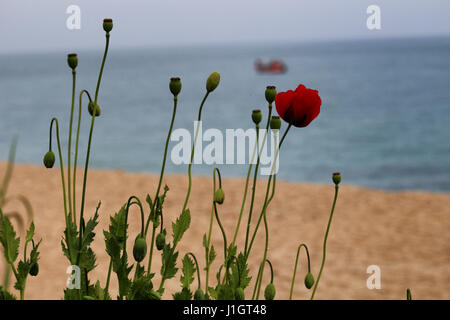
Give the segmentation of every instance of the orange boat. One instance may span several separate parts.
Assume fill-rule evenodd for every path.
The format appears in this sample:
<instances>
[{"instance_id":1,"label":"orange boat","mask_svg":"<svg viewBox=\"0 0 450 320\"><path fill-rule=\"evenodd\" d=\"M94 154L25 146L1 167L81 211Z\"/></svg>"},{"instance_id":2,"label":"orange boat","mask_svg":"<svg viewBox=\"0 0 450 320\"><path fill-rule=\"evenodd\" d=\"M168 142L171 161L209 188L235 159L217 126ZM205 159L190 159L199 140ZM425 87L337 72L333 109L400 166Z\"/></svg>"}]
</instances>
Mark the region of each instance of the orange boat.
<instances>
[{"instance_id":1,"label":"orange boat","mask_svg":"<svg viewBox=\"0 0 450 320\"><path fill-rule=\"evenodd\" d=\"M287 71L287 67L286 66L282 61L278 60L272 60L267 63L263 63L261 59L257 59L255 62L255 70L260 73L281 74L286 72Z\"/></svg>"}]
</instances>

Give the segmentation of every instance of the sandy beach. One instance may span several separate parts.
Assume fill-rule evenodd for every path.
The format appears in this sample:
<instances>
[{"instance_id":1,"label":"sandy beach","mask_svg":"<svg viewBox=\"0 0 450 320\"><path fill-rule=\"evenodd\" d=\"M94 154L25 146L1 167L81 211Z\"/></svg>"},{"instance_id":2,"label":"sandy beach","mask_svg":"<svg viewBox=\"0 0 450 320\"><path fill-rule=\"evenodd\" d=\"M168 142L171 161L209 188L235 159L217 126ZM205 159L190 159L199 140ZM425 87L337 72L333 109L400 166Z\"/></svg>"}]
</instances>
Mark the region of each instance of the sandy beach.
<instances>
[{"instance_id":1,"label":"sandy beach","mask_svg":"<svg viewBox=\"0 0 450 320\"><path fill-rule=\"evenodd\" d=\"M328 241L327 259L323 275L316 295L316 299L404 299L406 287L412 288L413 299L450 299L450 194L415 191L394 192L364 188L345 184L345 172ZM276 299L287 299L298 245L303 242L310 246L312 272L316 277L321 264L323 239L335 190L330 180L330 185L278 182L275 196L268 210L270 244L268 255L275 268L274 281L277 291ZM34 210L37 239L42 239L39 277L28 277L25 299L62 299L67 275L68 262L62 253L60 243L64 226L63 204L59 168L49 170L37 165L16 164L7 195L22 194L30 200ZM133 195L140 197L144 203L147 192L153 196L157 185L157 175L129 173L118 170L90 170L88 178L86 217L92 216L101 199L100 219L93 248L97 256L97 268L89 275L92 281L100 280L104 287L109 260L105 251L103 231L107 227L110 215L114 213ZM194 176L192 194L189 205L192 217L191 226L179 245L180 256L191 250L198 258L203 269L204 263L204 252L201 245L202 237L208 228L213 188L211 178ZM225 203L218 209L228 237L232 237L238 216L245 180L224 178ZM187 175L167 175L163 181L170 189L165 203L164 220L171 235L170 223L180 214L187 186ZM305 258L302 254L294 295L294 299L308 299L311 293L302 284L306 269ZM261 228L249 262L255 279L256 266L262 258L265 231ZM365 284L370 275L366 271L371 264L381 268L381 289L369 290ZM267 181L261 180L257 187L255 215L259 214ZM218 258L222 258L222 237L216 223L213 230L213 239ZM130 215L130 238L134 238L140 228L137 210ZM179 271L176 278L168 281L164 299L172 298L169 294L180 288ZM23 210L19 202L13 201L4 206L4 212ZM238 238L238 244L242 248L247 218L245 213ZM160 258L158 251L152 269L159 272ZM111 286L112 297L116 294L117 280L113 275ZM266 269L263 287L269 282L269 273ZM0 163L1 177L5 171L6 163ZM217 259L213 266L213 282L218 263ZM251 295L253 280L245 295ZM83 180L81 170L77 181ZM154 280L159 284L158 273ZM5 265L0 265L1 275Z\"/></svg>"}]
</instances>

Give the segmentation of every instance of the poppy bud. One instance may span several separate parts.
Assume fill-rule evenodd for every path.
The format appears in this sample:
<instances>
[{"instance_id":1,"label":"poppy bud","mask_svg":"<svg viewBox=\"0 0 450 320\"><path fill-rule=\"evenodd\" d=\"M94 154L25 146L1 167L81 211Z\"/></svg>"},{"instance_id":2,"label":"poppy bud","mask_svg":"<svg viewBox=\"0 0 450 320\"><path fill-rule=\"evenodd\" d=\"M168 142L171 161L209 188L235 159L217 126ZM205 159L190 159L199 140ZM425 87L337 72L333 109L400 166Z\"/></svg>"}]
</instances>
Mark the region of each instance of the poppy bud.
<instances>
[{"instance_id":1,"label":"poppy bud","mask_svg":"<svg viewBox=\"0 0 450 320\"><path fill-rule=\"evenodd\" d=\"M270 128L273 130L279 130L281 127L281 122L280 117L276 116L272 116L271 120L270 121Z\"/></svg>"},{"instance_id":2,"label":"poppy bud","mask_svg":"<svg viewBox=\"0 0 450 320\"><path fill-rule=\"evenodd\" d=\"M222 204L224 201L224 192L222 188L220 188L216 190L214 194L214 202L219 203L217 204Z\"/></svg>"},{"instance_id":3,"label":"poppy bud","mask_svg":"<svg viewBox=\"0 0 450 320\"><path fill-rule=\"evenodd\" d=\"M104 19L103 22L103 27L104 31L108 33L112 30L113 26L113 20L111 19Z\"/></svg>"},{"instance_id":4,"label":"poppy bud","mask_svg":"<svg viewBox=\"0 0 450 320\"><path fill-rule=\"evenodd\" d=\"M50 150L45 155L43 159L43 162L46 168L52 168L55 162L55 157L54 153Z\"/></svg>"},{"instance_id":5,"label":"poppy bud","mask_svg":"<svg viewBox=\"0 0 450 320\"><path fill-rule=\"evenodd\" d=\"M146 256L147 246L145 238L140 234L136 237L135 243L133 249L133 254L134 258L137 262L141 262L145 257Z\"/></svg>"},{"instance_id":6,"label":"poppy bud","mask_svg":"<svg viewBox=\"0 0 450 320\"><path fill-rule=\"evenodd\" d=\"M257 125L261 122L262 118L262 114L260 110L256 109L257 110L253 110L252 114L252 118L253 122Z\"/></svg>"},{"instance_id":7,"label":"poppy bud","mask_svg":"<svg viewBox=\"0 0 450 320\"><path fill-rule=\"evenodd\" d=\"M206 84L206 88L207 92L210 92L214 91L219 84L220 80L220 75L218 72L215 72L211 73L207 80Z\"/></svg>"},{"instance_id":8,"label":"poppy bud","mask_svg":"<svg viewBox=\"0 0 450 320\"><path fill-rule=\"evenodd\" d=\"M100 115L101 113L101 109L99 105L94 103L93 101L90 101L88 105L88 110L90 115L92 116L93 114L94 108L95 108L96 111L95 114L96 117ZM93 106L97 106L95 107Z\"/></svg>"},{"instance_id":9,"label":"poppy bud","mask_svg":"<svg viewBox=\"0 0 450 320\"><path fill-rule=\"evenodd\" d=\"M305 278L304 283L307 289L311 289L314 284L314 279L313 275L309 272L308 272Z\"/></svg>"},{"instance_id":10,"label":"poppy bud","mask_svg":"<svg viewBox=\"0 0 450 320\"><path fill-rule=\"evenodd\" d=\"M275 99L277 93L276 88L275 86L267 86L265 92L265 97L268 102L268 103L272 104Z\"/></svg>"},{"instance_id":11,"label":"poppy bud","mask_svg":"<svg viewBox=\"0 0 450 320\"><path fill-rule=\"evenodd\" d=\"M238 287L235 292L235 299L238 300L245 300L245 298L244 289L240 287Z\"/></svg>"},{"instance_id":12,"label":"poppy bud","mask_svg":"<svg viewBox=\"0 0 450 320\"><path fill-rule=\"evenodd\" d=\"M67 59L68 64L71 69L75 69L76 68L78 63L77 54L75 53L69 53Z\"/></svg>"},{"instance_id":13,"label":"poppy bud","mask_svg":"<svg viewBox=\"0 0 450 320\"><path fill-rule=\"evenodd\" d=\"M194 300L205 300L205 296L202 290L200 288L196 290L194 294Z\"/></svg>"},{"instance_id":14,"label":"poppy bud","mask_svg":"<svg viewBox=\"0 0 450 320\"><path fill-rule=\"evenodd\" d=\"M334 172L336 173L333 173L332 179L336 186L337 185L341 182L341 176L339 172Z\"/></svg>"},{"instance_id":15,"label":"poppy bud","mask_svg":"<svg viewBox=\"0 0 450 320\"><path fill-rule=\"evenodd\" d=\"M170 83L169 86L171 93L175 96L176 96L180 93L182 86L182 84L179 77L174 77L170 79Z\"/></svg>"},{"instance_id":16,"label":"poppy bud","mask_svg":"<svg viewBox=\"0 0 450 320\"><path fill-rule=\"evenodd\" d=\"M266 287L264 293L265 299L268 300L273 300L275 296L276 292L275 285L274 287L273 283L269 283Z\"/></svg>"},{"instance_id":17,"label":"poppy bud","mask_svg":"<svg viewBox=\"0 0 450 320\"><path fill-rule=\"evenodd\" d=\"M32 276L37 276L39 272L39 266L37 262L36 262L32 264L30 268L29 273Z\"/></svg>"},{"instance_id":18,"label":"poppy bud","mask_svg":"<svg viewBox=\"0 0 450 320\"><path fill-rule=\"evenodd\" d=\"M164 248L165 244L165 233L162 232L158 234L156 238L156 246L158 250L162 250Z\"/></svg>"}]
</instances>

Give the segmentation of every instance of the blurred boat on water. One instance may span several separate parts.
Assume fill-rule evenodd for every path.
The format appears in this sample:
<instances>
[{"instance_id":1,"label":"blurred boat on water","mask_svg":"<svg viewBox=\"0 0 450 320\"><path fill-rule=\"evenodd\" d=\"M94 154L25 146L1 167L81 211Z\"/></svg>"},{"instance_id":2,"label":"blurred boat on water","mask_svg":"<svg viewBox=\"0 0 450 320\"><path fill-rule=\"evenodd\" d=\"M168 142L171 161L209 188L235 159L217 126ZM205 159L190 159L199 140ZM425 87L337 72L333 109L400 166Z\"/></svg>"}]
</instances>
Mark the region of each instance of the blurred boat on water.
<instances>
[{"instance_id":1,"label":"blurred boat on water","mask_svg":"<svg viewBox=\"0 0 450 320\"><path fill-rule=\"evenodd\" d=\"M255 70L260 73L279 74L285 73L287 71L287 67L285 63L280 60L272 60L266 63L264 63L261 59L257 59L255 62Z\"/></svg>"}]
</instances>

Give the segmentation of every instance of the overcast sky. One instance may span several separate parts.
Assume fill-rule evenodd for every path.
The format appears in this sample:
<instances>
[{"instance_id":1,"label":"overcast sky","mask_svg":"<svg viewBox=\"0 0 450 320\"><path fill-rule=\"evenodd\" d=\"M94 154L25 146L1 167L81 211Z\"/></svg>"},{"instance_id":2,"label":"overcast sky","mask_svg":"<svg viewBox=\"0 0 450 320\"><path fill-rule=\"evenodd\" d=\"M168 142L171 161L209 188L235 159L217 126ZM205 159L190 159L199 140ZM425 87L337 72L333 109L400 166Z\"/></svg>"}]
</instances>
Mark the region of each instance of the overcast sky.
<instances>
[{"instance_id":1,"label":"overcast sky","mask_svg":"<svg viewBox=\"0 0 450 320\"><path fill-rule=\"evenodd\" d=\"M295 42L332 39L445 35L450 35L450 0L233 0L60 0L0 0L0 52L47 51L75 48L91 48L104 45L99 39L101 28L101 20L105 17L113 18L115 25L113 32L116 47L134 47L234 43ZM381 10L381 30L369 30L366 26L367 6L377 4ZM70 15L66 13L68 6L74 4L81 8L81 30L69 30L66 26L66 21Z\"/></svg>"}]
</instances>

